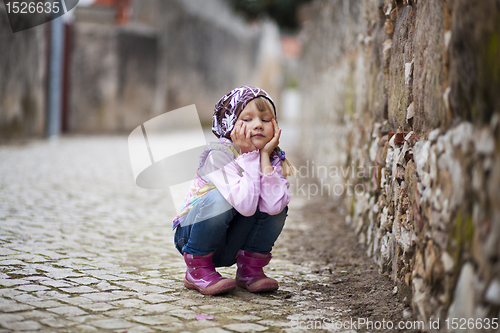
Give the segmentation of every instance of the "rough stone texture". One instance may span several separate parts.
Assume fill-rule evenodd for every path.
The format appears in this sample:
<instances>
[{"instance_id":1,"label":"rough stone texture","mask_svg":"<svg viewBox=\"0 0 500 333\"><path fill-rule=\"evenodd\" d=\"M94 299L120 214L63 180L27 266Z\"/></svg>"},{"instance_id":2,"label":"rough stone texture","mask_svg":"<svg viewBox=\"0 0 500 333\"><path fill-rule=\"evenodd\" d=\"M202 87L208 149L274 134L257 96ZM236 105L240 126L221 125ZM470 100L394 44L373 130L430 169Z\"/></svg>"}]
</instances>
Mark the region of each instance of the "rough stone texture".
<instances>
[{"instance_id":1,"label":"rough stone texture","mask_svg":"<svg viewBox=\"0 0 500 333\"><path fill-rule=\"evenodd\" d=\"M408 35L408 40L413 43L414 68L413 81L413 92L416 114L413 118L414 130L420 132L447 124L450 120L450 116L446 110L443 95L448 84L447 66L448 58L448 54L445 48L445 34L450 28L449 10L447 6L447 2L441 1L424 1L419 4L414 26L414 38ZM428 23L433 21L433 25Z\"/></svg>"},{"instance_id":2,"label":"rough stone texture","mask_svg":"<svg viewBox=\"0 0 500 333\"><path fill-rule=\"evenodd\" d=\"M43 135L45 115L45 91L44 87L45 71L45 60L46 44L44 27L40 26L20 32L14 34L11 29L4 5L0 5L0 44L2 49L0 56L0 138L29 137Z\"/></svg>"},{"instance_id":3,"label":"rough stone texture","mask_svg":"<svg viewBox=\"0 0 500 333\"><path fill-rule=\"evenodd\" d=\"M309 171L321 168L332 172L313 175L324 188L338 189L328 192L335 204L343 202L349 214L347 221L358 234L360 243L366 244L381 272L390 276L419 319L429 324L429 318L444 320L456 316L475 318L498 318L498 290L500 243L500 108L498 99L500 58L500 4L496 1L393 1L389 0L341 1L314 1L310 7L311 16L301 36L304 43L300 81L303 98L303 132L301 146ZM349 17L362 12L360 21ZM350 48L345 47L344 40L352 40Z\"/></svg>"},{"instance_id":4,"label":"rough stone texture","mask_svg":"<svg viewBox=\"0 0 500 333\"><path fill-rule=\"evenodd\" d=\"M413 52L412 41L410 37L413 26L414 12L412 6L405 6L398 9L398 13L397 18L393 24L393 20L385 21L394 26L394 31L393 35L389 68L388 111L388 116L389 122L394 128L406 123L406 111L412 100L412 85L411 74L413 67Z\"/></svg>"},{"instance_id":5,"label":"rough stone texture","mask_svg":"<svg viewBox=\"0 0 500 333\"><path fill-rule=\"evenodd\" d=\"M369 59L368 64L369 64L368 75L368 107L372 116L375 117L387 119L388 117L387 81L387 67L390 59L390 55L392 46L390 40L384 30L385 19L379 19L373 28L372 36L369 36L365 39L368 44ZM359 112L364 112L362 108ZM385 53L384 50L384 42L385 46Z\"/></svg>"},{"instance_id":6,"label":"rough stone texture","mask_svg":"<svg viewBox=\"0 0 500 333\"><path fill-rule=\"evenodd\" d=\"M450 1L451 15L450 68L450 105L454 113L470 121L477 122L487 122L490 118L500 107L500 97L498 93L500 84L500 20L498 19L499 3L493 0L482 1L478 4L464 0Z\"/></svg>"}]
</instances>

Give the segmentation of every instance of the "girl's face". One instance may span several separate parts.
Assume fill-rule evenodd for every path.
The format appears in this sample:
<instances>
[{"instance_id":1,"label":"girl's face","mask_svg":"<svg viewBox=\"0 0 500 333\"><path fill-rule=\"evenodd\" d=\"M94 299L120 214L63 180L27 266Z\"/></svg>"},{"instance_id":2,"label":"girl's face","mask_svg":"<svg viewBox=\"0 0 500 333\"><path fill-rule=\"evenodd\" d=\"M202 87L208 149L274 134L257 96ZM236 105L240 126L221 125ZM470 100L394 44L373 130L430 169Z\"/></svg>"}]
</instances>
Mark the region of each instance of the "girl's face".
<instances>
[{"instance_id":1,"label":"girl's face","mask_svg":"<svg viewBox=\"0 0 500 333\"><path fill-rule=\"evenodd\" d=\"M260 111L256 106L254 101L250 101L243 110L238 117L237 122L243 122L246 126L245 135L249 130L251 133L251 141L257 149L261 149L273 138L274 134L274 126L272 122L273 116L272 112L267 109Z\"/></svg>"}]
</instances>

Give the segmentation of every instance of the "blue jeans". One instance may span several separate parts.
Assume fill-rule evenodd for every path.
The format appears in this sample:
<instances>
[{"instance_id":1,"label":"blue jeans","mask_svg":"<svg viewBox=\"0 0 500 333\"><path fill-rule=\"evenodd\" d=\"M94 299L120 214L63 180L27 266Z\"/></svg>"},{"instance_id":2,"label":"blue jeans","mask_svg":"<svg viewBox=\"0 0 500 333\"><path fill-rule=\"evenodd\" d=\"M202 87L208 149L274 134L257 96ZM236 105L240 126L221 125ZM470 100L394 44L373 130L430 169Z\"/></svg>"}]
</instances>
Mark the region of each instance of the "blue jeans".
<instances>
[{"instance_id":1,"label":"blue jeans","mask_svg":"<svg viewBox=\"0 0 500 333\"><path fill-rule=\"evenodd\" d=\"M175 246L182 255L184 252L196 255L203 255L215 252L212 261L216 267L230 266L236 263L237 252L241 249L249 252L265 254L270 253L275 242L283 228L287 214L288 206L275 216L257 210L254 215L246 217L238 213L217 190L212 190L198 201L188 213L184 221L177 227L174 239ZM219 215L213 216L214 210ZM204 216L209 217L204 220Z\"/></svg>"}]
</instances>

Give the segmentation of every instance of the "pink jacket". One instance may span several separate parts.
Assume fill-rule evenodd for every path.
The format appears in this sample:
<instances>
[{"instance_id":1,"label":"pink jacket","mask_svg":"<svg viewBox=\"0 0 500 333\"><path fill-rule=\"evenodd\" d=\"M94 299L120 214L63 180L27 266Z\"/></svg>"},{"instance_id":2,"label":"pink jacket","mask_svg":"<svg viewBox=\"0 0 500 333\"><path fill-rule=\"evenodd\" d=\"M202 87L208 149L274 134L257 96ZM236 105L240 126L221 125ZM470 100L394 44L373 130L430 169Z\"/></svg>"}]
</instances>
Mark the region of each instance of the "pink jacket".
<instances>
[{"instance_id":1,"label":"pink jacket","mask_svg":"<svg viewBox=\"0 0 500 333\"><path fill-rule=\"evenodd\" d=\"M217 189L226 200L241 214L245 216L252 216L256 211L258 206L260 211L273 215L280 213L289 203L290 197L288 189L290 184L282 174L280 159L276 156L272 156L271 161L274 170L265 176L261 172L259 149L239 155L229 139L220 139L218 149L207 149L200 158L200 165L197 176L191 183L190 190L179 215L173 221L174 230L198 200L212 190Z\"/></svg>"}]
</instances>

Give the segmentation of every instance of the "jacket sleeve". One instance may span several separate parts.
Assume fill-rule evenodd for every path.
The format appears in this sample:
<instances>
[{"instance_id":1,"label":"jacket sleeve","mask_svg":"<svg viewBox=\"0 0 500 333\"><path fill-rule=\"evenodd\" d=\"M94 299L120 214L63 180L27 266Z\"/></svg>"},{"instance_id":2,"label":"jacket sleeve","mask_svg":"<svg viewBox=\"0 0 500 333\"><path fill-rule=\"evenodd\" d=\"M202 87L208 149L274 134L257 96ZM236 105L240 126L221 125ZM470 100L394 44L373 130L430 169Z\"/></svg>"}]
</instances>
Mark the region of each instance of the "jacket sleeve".
<instances>
[{"instance_id":1,"label":"jacket sleeve","mask_svg":"<svg viewBox=\"0 0 500 333\"><path fill-rule=\"evenodd\" d=\"M250 152L239 155L236 159L231 159L223 153L216 151L210 152L204 166L204 173L206 178L215 185L221 194L238 212L244 216L252 216L256 211L260 195L260 155L258 149Z\"/></svg>"},{"instance_id":2,"label":"jacket sleeve","mask_svg":"<svg viewBox=\"0 0 500 333\"><path fill-rule=\"evenodd\" d=\"M290 200L289 188L290 184L282 174L280 159L275 159L272 164L273 168L272 172L266 175L260 173L261 180L260 185L261 189L260 190L259 209L261 212L265 212L271 215L277 215L287 206Z\"/></svg>"}]
</instances>

